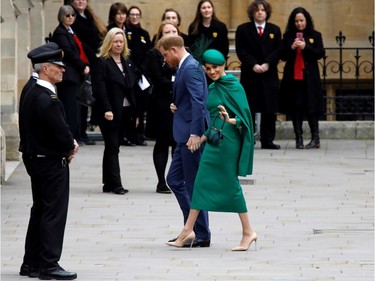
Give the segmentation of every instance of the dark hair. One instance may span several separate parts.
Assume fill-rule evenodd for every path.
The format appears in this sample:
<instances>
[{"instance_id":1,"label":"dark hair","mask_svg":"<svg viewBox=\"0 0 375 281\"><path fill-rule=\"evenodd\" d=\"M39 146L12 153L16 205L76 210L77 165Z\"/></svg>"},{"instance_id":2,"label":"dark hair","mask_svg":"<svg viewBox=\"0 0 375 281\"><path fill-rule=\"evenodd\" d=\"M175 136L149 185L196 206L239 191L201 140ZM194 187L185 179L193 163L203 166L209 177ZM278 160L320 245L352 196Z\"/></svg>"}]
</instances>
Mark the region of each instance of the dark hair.
<instances>
[{"instance_id":1,"label":"dark hair","mask_svg":"<svg viewBox=\"0 0 375 281\"><path fill-rule=\"evenodd\" d=\"M254 21L254 13L259 9L259 5L263 5L264 8L267 15L266 17L266 21L268 21L271 16L272 12L272 7L270 3L269 3L265 0L254 0L249 6L247 10L248 18L252 21Z\"/></svg>"},{"instance_id":2,"label":"dark hair","mask_svg":"<svg viewBox=\"0 0 375 281\"><path fill-rule=\"evenodd\" d=\"M295 19L296 15L300 13L303 14L306 19L306 31L313 31L314 29L314 24L312 18L310 14L305 8L301 7L296 7L291 13L288 19L288 22L286 28L285 33L289 32L293 32L292 33L297 31L297 29L295 25Z\"/></svg>"},{"instance_id":3,"label":"dark hair","mask_svg":"<svg viewBox=\"0 0 375 281\"><path fill-rule=\"evenodd\" d=\"M172 12L176 13L179 24L178 22L178 27L181 23L181 16L175 9L171 8L167 8L164 12L161 19L162 23L165 19L166 13L168 12Z\"/></svg>"},{"instance_id":4,"label":"dark hair","mask_svg":"<svg viewBox=\"0 0 375 281\"><path fill-rule=\"evenodd\" d=\"M199 26L202 22L202 18L203 20L200 10L202 5L207 2L211 5L213 9L212 20L216 20L219 21L215 13L215 11L213 3L211 0L200 0L197 6L195 17L191 24L189 26L189 31L192 31L188 33L190 33L194 35L198 34L199 28Z\"/></svg>"},{"instance_id":5,"label":"dark hair","mask_svg":"<svg viewBox=\"0 0 375 281\"><path fill-rule=\"evenodd\" d=\"M137 9L139 11L140 15L140 17L142 17L142 13L141 9L137 6L134 5L132 6L128 9L129 16L127 18L127 23L130 25L132 25L130 19L130 11L133 9ZM141 27L141 24L139 23L135 26L137 27Z\"/></svg>"},{"instance_id":6,"label":"dark hair","mask_svg":"<svg viewBox=\"0 0 375 281\"><path fill-rule=\"evenodd\" d=\"M127 15L128 13L128 12L127 8L125 4L120 2L117 2L112 4L109 11L108 24L111 24L115 22L115 19L116 15L119 11Z\"/></svg>"}]
</instances>

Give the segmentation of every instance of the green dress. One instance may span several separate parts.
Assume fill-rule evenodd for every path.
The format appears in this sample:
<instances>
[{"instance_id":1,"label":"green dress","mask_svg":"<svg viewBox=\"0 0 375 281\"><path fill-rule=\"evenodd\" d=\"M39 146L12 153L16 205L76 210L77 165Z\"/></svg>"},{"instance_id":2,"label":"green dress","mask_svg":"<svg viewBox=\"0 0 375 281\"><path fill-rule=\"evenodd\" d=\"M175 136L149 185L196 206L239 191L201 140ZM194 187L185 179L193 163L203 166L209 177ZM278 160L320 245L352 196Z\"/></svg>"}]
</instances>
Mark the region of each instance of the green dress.
<instances>
[{"instance_id":1,"label":"green dress","mask_svg":"<svg viewBox=\"0 0 375 281\"><path fill-rule=\"evenodd\" d=\"M206 104L210 114L210 127L205 133L206 136L219 112L217 105L223 105L229 114L230 118L236 118L236 125L225 123L223 130L224 139L217 146L206 143L200 162L195 182L191 205L191 209L211 211L243 213L247 211L246 203L243 194L239 181L238 176L244 176L252 174L253 157L254 149L254 135L251 114L245 93L237 78L230 74L227 74L211 84L209 88L209 95ZM215 128L222 124L222 120L218 118L215 124Z\"/></svg>"}]
</instances>

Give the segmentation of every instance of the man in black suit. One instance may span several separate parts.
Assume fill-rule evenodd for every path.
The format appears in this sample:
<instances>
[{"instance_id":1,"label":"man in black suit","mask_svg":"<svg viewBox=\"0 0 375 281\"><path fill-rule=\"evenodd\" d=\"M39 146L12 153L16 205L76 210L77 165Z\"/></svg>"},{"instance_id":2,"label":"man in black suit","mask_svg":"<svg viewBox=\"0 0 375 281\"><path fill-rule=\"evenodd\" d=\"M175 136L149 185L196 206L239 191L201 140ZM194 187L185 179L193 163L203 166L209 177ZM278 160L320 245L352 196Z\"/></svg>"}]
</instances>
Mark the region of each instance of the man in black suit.
<instances>
[{"instance_id":1,"label":"man in black suit","mask_svg":"<svg viewBox=\"0 0 375 281\"><path fill-rule=\"evenodd\" d=\"M63 53L56 43L52 42L30 51L28 56L32 61L33 67L39 78L35 81L30 79L22 92L19 113L20 147L24 164L31 179L31 183L33 203L26 237L24 258L20 271L20 276L38 277L43 280L55 279L62 280L72 280L78 276L75 272L65 271L58 263L61 255L69 201L69 164L78 149L78 144L74 139L65 119L63 106L56 96L54 84L62 81L65 66L62 62Z\"/></svg>"},{"instance_id":2,"label":"man in black suit","mask_svg":"<svg viewBox=\"0 0 375 281\"><path fill-rule=\"evenodd\" d=\"M278 101L279 81L277 67L281 51L281 32L279 27L274 24L267 22L271 15L271 6L266 0L255 0L249 6L247 10L250 22L239 25L236 31L235 42L237 55L241 63L241 82L247 94L248 101L253 115L253 121L256 112L261 112L261 117L260 134L261 148L266 149L280 149L280 145L274 144L276 115L278 111Z\"/></svg>"}]
</instances>

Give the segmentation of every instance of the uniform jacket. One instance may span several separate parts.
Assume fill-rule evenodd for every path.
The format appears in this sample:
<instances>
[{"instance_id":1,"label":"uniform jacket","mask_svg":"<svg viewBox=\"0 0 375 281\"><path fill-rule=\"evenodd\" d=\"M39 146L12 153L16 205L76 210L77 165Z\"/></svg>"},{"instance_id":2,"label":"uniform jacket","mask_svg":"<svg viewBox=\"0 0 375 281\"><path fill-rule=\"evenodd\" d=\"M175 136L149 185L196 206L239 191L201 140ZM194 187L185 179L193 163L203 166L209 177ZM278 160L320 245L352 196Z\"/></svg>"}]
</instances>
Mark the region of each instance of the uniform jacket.
<instances>
[{"instance_id":1,"label":"uniform jacket","mask_svg":"<svg viewBox=\"0 0 375 281\"><path fill-rule=\"evenodd\" d=\"M144 73L144 66L143 64L146 57L148 51L153 47L151 42L149 33L143 28L129 25L126 25L126 35L129 49L131 50L131 55L130 57L133 62L140 73Z\"/></svg>"},{"instance_id":2,"label":"uniform jacket","mask_svg":"<svg viewBox=\"0 0 375 281\"><path fill-rule=\"evenodd\" d=\"M53 34L52 41L58 44L61 49L63 50L64 54L63 61L66 66L65 69L64 75L63 77L64 81L70 81L76 83L80 83L82 78L82 74L86 66L84 62L80 58L80 53L79 48L73 38L73 35L69 33L67 29L61 23L55 30Z\"/></svg>"},{"instance_id":3,"label":"uniform jacket","mask_svg":"<svg viewBox=\"0 0 375 281\"><path fill-rule=\"evenodd\" d=\"M24 91L21 97L21 102L19 112L19 126L21 142L20 151L25 154L34 156L39 155L62 157L68 156L74 147L74 142L72 134L65 120L63 105L52 91L36 83L29 91Z\"/></svg>"},{"instance_id":4,"label":"uniform jacket","mask_svg":"<svg viewBox=\"0 0 375 281\"><path fill-rule=\"evenodd\" d=\"M309 112L324 112L323 103L323 95L318 62L325 54L321 33L314 31L305 32L304 39L306 43L306 47L302 52L305 67L304 72L304 79L306 83L307 104ZM294 85L294 64L296 56L296 50L292 50L291 47L294 41L296 34L291 32L284 34L283 40L283 51L281 59L286 61L280 88L281 98L281 110L287 114L290 110L289 105L294 104L291 99L293 99Z\"/></svg>"},{"instance_id":5,"label":"uniform jacket","mask_svg":"<svg viewBox=\"0 0 375 281\"><path fill-rule=\"evenodd\" d=\"M205 104L208 96L208 92L206 78L201 66L190 54L185 60L177 72L173 86L174 102L177 108L174 114L173 125L173 135L176 142L181 143L185 143L189 139L190 135L194 135L201 136L205 131L209 123L209 113Z\"/></svg>"},{"instance_id":6,"label":"uniform jacket","mask_svg":"<svg viewBox=\"0 0 375 281\"><path fill-rule=\"evenodd\" d=\"M97 62L92 73L92 83L93 93L96 99L94 107L95 107L95 112L97 119L94 121L104 121L104 112L112 111L114 115L113 124L118 126L121 122L121 118L122 114L124 97L126 97L132 106L135 106L134 86L136 81L132 64L129 60L121 59L125 74L125 77L113 59L110 57L108 58L98 58Z\"/></svg>"},{"instance_id":7,"label":"uniform jacket","mask_svg":"<svg viewBox=\"0 0 375 281\"><path fill-rule=\"evenodd\" d=\"M211 43L203 49L200 53L199 51L199 57L195 56L196 60L200 60L202 55L205 50L210 49L215 49L221 52L227 59L229 51L229 46L228 31L226 25L222 22L216 20L212 20L209 27L204 27L202 23L199 26L198 34L191 34L192 30L191 26L189 27L188 38L188 44L191 49L192 53L195 53L192 45L198 41L202 35L207 39Z\"/></svg>"},{"instance_id":8,"label":"uniform jacket","mask_svg":"<svg viewBox=\"0 0 375 281\"><path fill-rule=\"evenodd\" d=\"M254 22L248 22L238 26L235 37L236 51L241 64L241 82L246 92L251 110L257 112L275 113L278 109L278 97L279 83L277 65L279 61L281 50L281 32L279 27L271 23L266 23L262 37L260 37L257 30ZM262 74L257 74L252 70L254 65L265 63L269 63L269 70Z\"/></svg>"}]
</instances>

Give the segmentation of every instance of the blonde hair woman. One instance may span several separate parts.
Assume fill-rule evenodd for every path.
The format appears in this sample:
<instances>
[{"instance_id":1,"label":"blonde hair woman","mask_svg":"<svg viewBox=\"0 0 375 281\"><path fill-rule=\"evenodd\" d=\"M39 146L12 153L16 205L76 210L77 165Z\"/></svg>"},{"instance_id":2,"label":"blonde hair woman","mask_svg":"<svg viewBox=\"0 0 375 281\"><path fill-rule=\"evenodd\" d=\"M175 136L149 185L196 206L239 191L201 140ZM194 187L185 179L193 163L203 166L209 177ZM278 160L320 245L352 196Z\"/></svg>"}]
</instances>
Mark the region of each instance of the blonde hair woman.
<instances>
[{"instance_id":1,"label":"blonde hair woman","mask_svg":"<svg viewBox=\"0 0 375 281\"><path fill-rule=\"evenodd\" d=\"M135 104L134 87L136 80L132 64L128 59L130 52L128 48L124 31L118 28L113 28L107 32L100 50L96 65L93 71L93 87L94 95L97 99L94 109L100 129L104 139L104 149L102 170L103 192L111 192L115 194L124 194L129 191L124 189L121 180L119 160L118 159L119 149L124 131L129 125L125 123L134 110Z\"/></svg>"}]
</instances>

